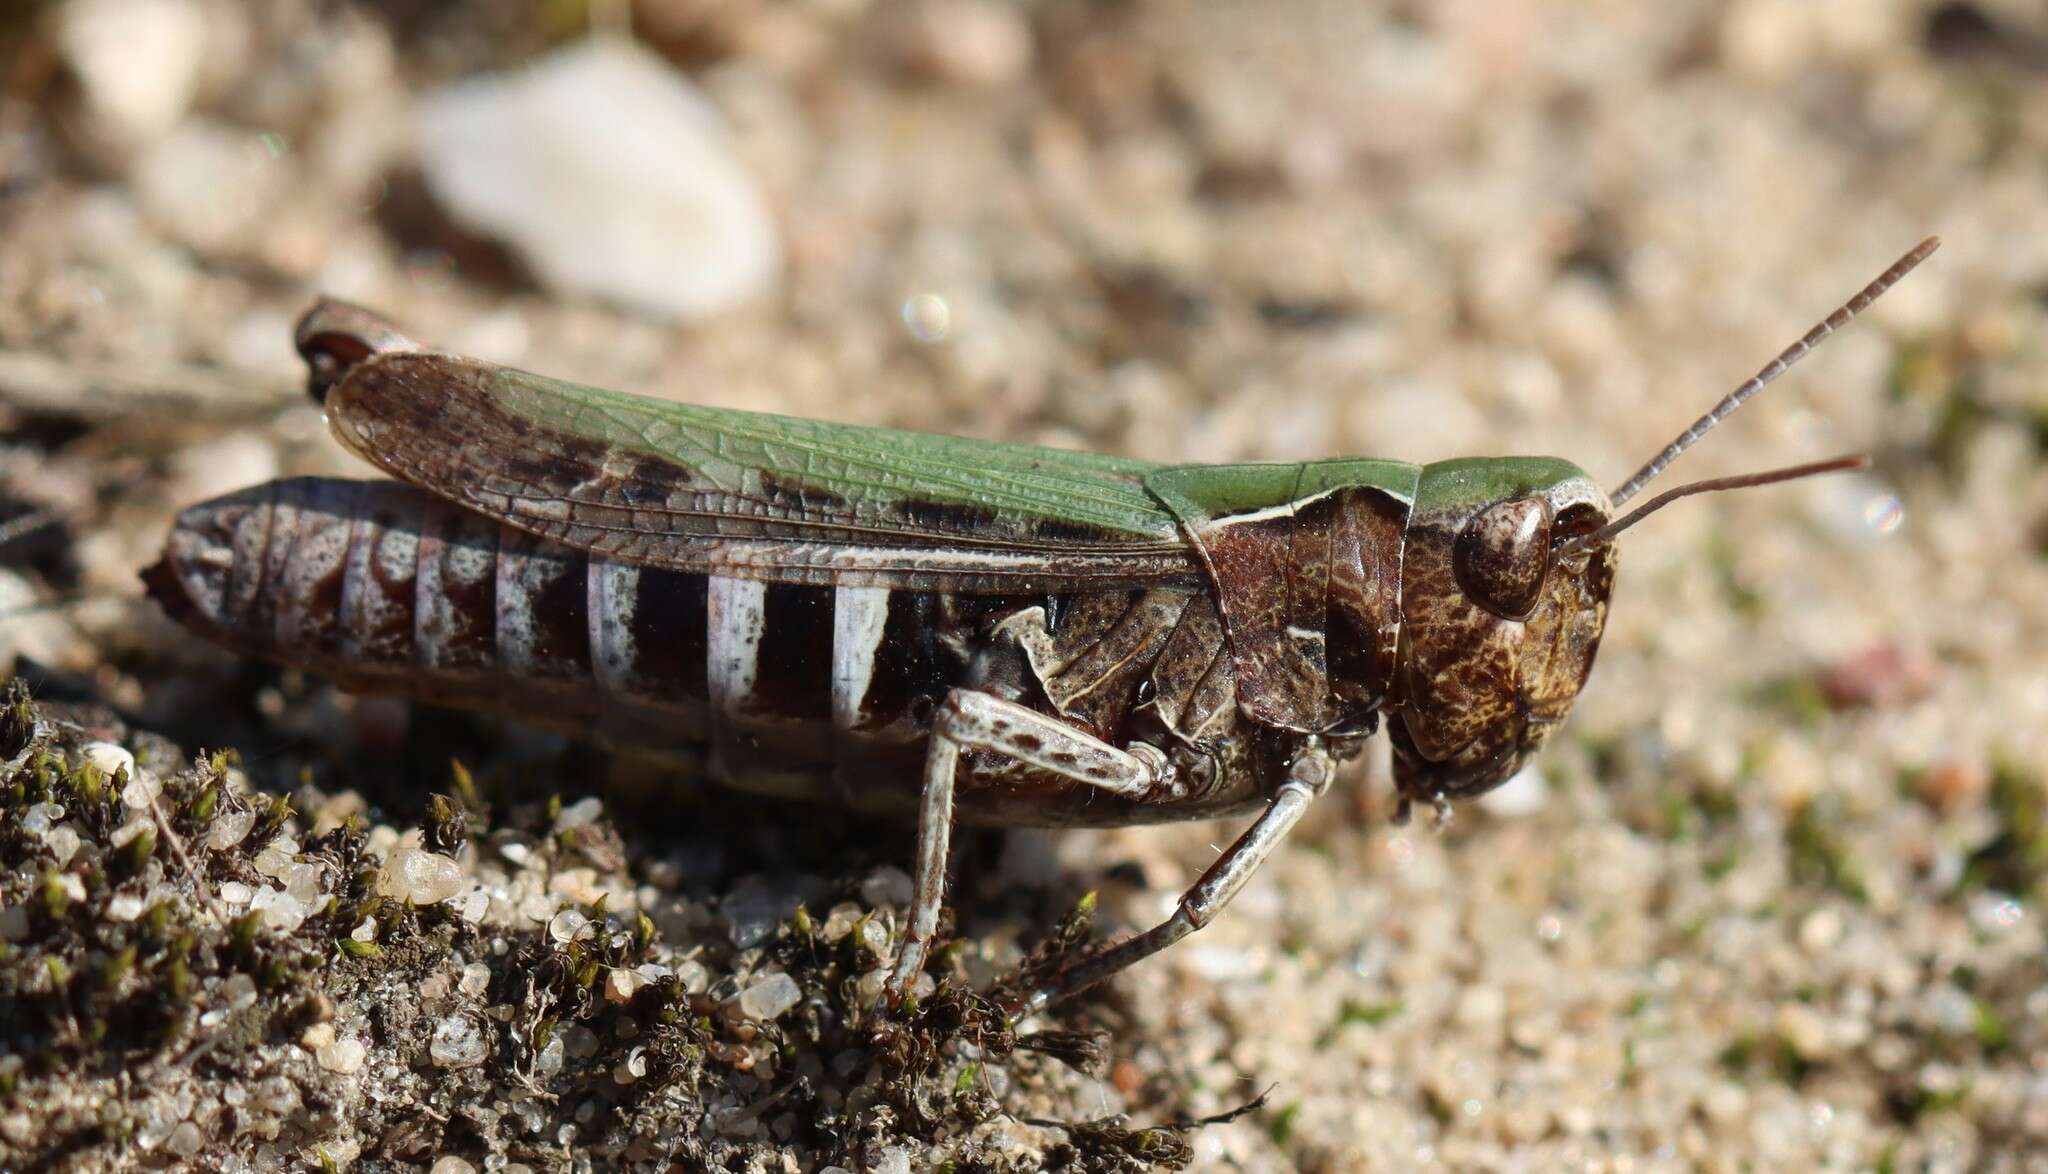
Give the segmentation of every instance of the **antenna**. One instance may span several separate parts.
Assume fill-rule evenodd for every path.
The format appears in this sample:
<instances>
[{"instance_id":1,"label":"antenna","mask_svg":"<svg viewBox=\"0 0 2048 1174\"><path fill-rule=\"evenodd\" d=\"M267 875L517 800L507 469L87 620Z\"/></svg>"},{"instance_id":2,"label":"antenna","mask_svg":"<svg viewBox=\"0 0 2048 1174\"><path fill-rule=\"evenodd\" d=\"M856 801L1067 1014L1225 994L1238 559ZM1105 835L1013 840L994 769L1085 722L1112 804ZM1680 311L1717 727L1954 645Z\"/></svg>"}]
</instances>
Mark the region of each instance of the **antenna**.
<instances>
[{"instance_id":1,"label":"antenna","mask_svg":"<svg viewBox=\"0 0 2048 1174\"><path fill-rule=\"evenodd\" d=\"M1597 530L1566 541L1559 550L1562 556L1606 543L1650 514L1678 499L1696 494L1770 484L1834 472L1862 469L1869 465L1871 459L1865 454L1853 454L1828 460L1761 472L1691 482L1659 494L1644 505Z\"/></svg>"},{"instance_id":2,"label":"antenna","mask_svg":"<svg viewBox=\"0 0 2048 1174\"><path fill-rule=\"evenodd\" d=\"M1891 267L1703 415L1610 495L1611 504L1617 508L1630 499L1678 457L1745 402L1863 310L1940 247L1939 238L1930 236L1898 259ZM1613 524L1602 531L1618 529Z\"/></svg>"}]
</instances>

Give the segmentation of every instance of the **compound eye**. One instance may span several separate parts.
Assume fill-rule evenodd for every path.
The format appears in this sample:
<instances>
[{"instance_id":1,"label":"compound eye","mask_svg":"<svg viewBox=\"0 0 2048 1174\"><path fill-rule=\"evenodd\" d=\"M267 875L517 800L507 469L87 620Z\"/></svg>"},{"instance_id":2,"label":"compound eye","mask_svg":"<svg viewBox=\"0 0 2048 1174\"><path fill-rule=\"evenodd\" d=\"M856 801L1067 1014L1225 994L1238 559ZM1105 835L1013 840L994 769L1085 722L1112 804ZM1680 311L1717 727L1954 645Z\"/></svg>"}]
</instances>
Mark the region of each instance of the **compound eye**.
<instances>
[{"instance_id":1,"label":"compound eye","mask_svg":"<svg viewBox=\"0 0 2048 1174\"><path fill-rule=\"evenodd\" d=\"M1474 603L1505 620L1524 620L1535 610L1552 563L1552 516L1548 503L1540 498L1524 498L1493 504L1472 518L1458 535L1453 548L1453 569L1459 585Z\"/></svg>"}]
</instances>

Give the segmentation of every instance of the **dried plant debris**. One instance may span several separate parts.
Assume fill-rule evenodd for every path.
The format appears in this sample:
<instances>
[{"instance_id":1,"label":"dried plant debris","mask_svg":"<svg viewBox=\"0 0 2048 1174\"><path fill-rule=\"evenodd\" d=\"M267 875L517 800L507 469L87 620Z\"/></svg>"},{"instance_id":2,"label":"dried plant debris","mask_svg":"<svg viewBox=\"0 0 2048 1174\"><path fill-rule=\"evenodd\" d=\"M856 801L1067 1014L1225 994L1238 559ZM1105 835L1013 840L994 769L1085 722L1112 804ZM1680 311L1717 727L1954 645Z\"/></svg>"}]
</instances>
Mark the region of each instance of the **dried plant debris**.
<instances>
[{"instance_id":1,"label":"dried plant debris","mask_svg":"<svg viewBox=\"0 0 2048 1174\"><path fill-rule=\"evenodd\" d=\"M691 893L681 871L619 836L596 799L511 805L499 817L460 770L412 829L366 822L359 799L301 788L291 800L256 789L230 752L188 760L160 739L80 724L31 703L16 681L0 714L0 1045L0 1166L92 1169L202 1162L224 1169L391 1168L458 1158L475 1168L594 1169L907 1169L947 1163L956 1171L1115 1170L1184 1165L1186 1124L1150 1131L1102 1121L1068 1124L1077 1065L1101 1068L1103 1037L1074 1029L1024 1034L963 980L967 941L952 942L912 1006L886 1017L875 1006L894 933L900 877L884 874L782 888L754 877L712 894ZM1033 959L1034 968L1085 937L1087 903ZM808 887L825 913L787 901Z\"/></svg>"}]
</instances>

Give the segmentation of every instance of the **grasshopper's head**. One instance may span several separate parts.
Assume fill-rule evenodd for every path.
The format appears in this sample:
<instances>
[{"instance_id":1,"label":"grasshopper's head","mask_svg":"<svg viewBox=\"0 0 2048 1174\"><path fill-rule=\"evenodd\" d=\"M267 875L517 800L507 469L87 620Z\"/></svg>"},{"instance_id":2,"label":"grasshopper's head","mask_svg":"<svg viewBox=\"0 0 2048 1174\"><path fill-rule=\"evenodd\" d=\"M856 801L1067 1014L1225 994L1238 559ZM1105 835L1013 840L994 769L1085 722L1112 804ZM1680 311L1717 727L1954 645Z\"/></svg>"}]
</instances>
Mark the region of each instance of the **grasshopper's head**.
<instances>
[{"instance_id":1,"label":"grasshopper's head","mask_svg":"<svg viewBox=\"0 0 2048 1174\"><path fill-rule=\"evenodd\" d=\"M1590 671L1605 624L1614 571L1614 545L1575 543L1600 531L1612 518L1608 497L1588 475L1571 463L1547 457L1441 461L1424 467L1406 533L1396 711L1390 724L1397 782L1404 798L1430 802L1479 794L1508 779L1566 717Z\"/></svg>"},{"instance_id":2,"label":"grasshopper's head","mask_svg":"<svg viewBox=\"0 0 2048 1174\"><path fill-rule=\"evenodd\" d=\"M1862 291L1714 406L1612 493L1606 495L1578 466L1550 458L1452 460L1424 467L1407 527L1402 576L1402 619L1390 727L1401 799L1436 804L1489 791L1513 775L1567 715L1587 679L1603 632L1613 580L1616 536L1668 502L1696 493L1766 484L1865 465L1866 457L1848 457L1762 473L1696 482L1666 491L1618 519L1613 513L1703 435L1935 251L1939 241L1930 237L1908 252Z\"/></svg>"}]
</instances>

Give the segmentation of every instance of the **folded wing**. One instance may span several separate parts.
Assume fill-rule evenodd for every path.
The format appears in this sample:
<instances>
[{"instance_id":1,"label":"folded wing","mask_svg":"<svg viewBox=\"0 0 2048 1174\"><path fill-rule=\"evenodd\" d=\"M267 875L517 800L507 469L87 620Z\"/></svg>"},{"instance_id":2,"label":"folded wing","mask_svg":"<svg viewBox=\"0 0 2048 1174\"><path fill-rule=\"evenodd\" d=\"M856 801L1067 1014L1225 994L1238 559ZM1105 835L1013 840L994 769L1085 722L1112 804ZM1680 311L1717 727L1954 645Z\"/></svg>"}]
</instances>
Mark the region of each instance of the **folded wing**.
<instances>
[{"instance_id":1,"label":"folded wing","mask_svg":"<svg viewBox=\"0 0 2048 1174\"><path fill-rule=\"evenodd\" d=\"M476 511L547 538L621 560L688 571L785 582L1007 593L1199 583L1202 574L1175 517L1142 483L1153 465L1123 458L793 418L650 399L558 381L433 351L379 353L352 367L326 396L330 425L344 444L390 473Z\"/></svg>"}]
</instances>

